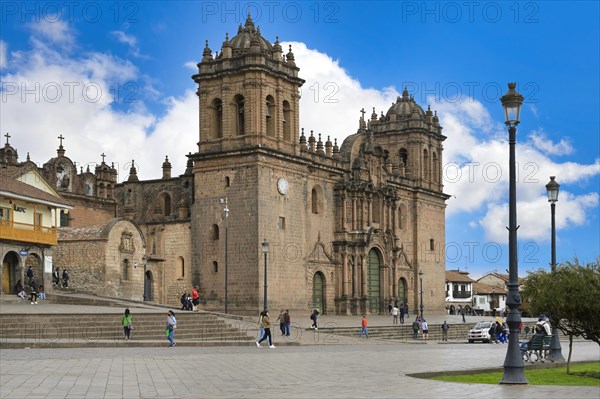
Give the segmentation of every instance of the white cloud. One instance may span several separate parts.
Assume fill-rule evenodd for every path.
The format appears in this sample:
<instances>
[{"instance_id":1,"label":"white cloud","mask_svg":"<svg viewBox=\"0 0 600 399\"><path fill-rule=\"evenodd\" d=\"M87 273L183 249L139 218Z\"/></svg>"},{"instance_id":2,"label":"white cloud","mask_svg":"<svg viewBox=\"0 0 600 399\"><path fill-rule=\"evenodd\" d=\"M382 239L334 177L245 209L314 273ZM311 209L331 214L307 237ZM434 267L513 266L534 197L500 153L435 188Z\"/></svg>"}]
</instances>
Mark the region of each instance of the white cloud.
<instances>
[{"instance_id":1,"label":"white cloud","mask_svg":"<svg viewBox=\"0 0 600 399\"><path fill-rule=\"evenodd\" d=\"M6 68L8 64L7 53L7 45L5 41L1 40L0 41L0 69L2 69Z\"/></svg>"},{"instance_id":2,"label":"white cloud","mask_svg":"<svg viewBox=\"0 0 600 399\"><path fill-rule=\"evenodd\" d=\"M183 64L183 66L187 68L197 72L198 68L197 66L197 62L195 61L188 61Z\"/></svg>"},{"instance_id":3,"label":"white cloud","mask_svg":"<svg viewBox=\"0 0 600 399\"><path fill-rule=\"evenodd\" d=\"M539 149L549 154L554 155L567 155L572 154L574 150L569 140L562 138L559 142L555 144L551 140L547 138L543 130L538 131L534 131L530 134L530 138L534 146Z\"/></svg>"},{"instance_id":4,"label":"white cloud","mask_svg":"<svg viewBox=\"0 0 600 399\"><path fill-rule=\"evenodd\" d=\"M136 47L137 45L137 40L134 36L126 34L125 32L121 31L113 31L109 33L116 38L120 43L122 43L126 44L131 47Z\"/></svg>"},{"instance_id":5,"label":"white cloud","mask_svg":"<svg viewBox=\"0 0 600 399\"><path fill-rule=\"evenodd\" d=\"M44 42L57 45L64 49L70 50L75 45L75 35L73 31L65 21L60 20L60 18L43 18L36 23L32 23L28 25L34 35L31 39L35 46L44 46Z\"/></svg>"}]
</instances>

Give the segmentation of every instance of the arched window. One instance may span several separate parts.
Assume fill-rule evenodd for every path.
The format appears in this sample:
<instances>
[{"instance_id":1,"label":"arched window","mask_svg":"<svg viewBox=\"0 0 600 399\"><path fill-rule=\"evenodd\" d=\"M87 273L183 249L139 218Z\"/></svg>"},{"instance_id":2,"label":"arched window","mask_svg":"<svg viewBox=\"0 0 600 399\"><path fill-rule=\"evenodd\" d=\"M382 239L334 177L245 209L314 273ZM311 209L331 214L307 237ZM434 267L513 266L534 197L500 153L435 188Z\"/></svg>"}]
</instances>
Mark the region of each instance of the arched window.
<instances>
[{"instance_id":1,"label":"arched window","mask_svg":"<svg viewBox=\"0 0 600 399\"><path fill-rule=\"evenodd\" d=\"M323 201L323 192L322 188L318 185L315 185L312 190L311 193L311 211L313 214L317 214L321 213L322 209Z\"/></svg>"},{"instance_id":2,"label":"arched window","mask_svg":"<svg viewBox=\"0 0 600 399\"><path fill-rule=\"evenodd\" d=\"M229 176L225 176L225 187L230 187L230 178Z\"/></svg>"},{"instance_id":3,"label":"arched window","mask_svg":"<svg viewBox=\"0 0 600 399\"><path fill-rule=\"evenodd\" d=\"M430 174L429 155L427 149L423 149L423 174L422 178L425 180L430 180Z\"/></svg>"},{"instance_id":4,"label":"arched window","mask_svg":"<svg viewBox=\"0 0 600 399\"><path fill-rule=\"evenodd\" d=\"M179 277L181 278L185 277L185 262L183 257L179 257L177 263L178 261L178 265Z\"/></svg>"},{"instance_id":5,"label":"arched window","mask_svg":"<svg viewBox=\"0 0 600 399\"><path fill-rule=\"evenodd\" d=\"M218 262L216 261L211 262L213 263L213 272L216 273L218 272Z\"/></svg>"},{"instance_id":6,"label":"arched window","mask_svg":"<svg viewBox=\"0 0 600 399\"><path fill-rule=\"evenodd\" d=\"M212 106L213 118L212 116L213 131L212 136L216 138L223 138L222 123L223 116L222 113L222 103L221 99L217 98L212 101Z\"/></svg>"},{"instance_id":7,"label":"arched window","mask_svg":"<svg viewBox=\"0 0 600 399\"><path fill-rule=\"evenodd\" d=\"M166 217L170 216L172 212L171 197L168 193L162 193L160 197L160 206L163 212L163 215Z\"/></svg>"},{"instance_id":8,"label":"arched window","mask_svg":"<svg viewBox=\"0 0 600 399\"><path fill-rule=\"evenodd\" d=\"M266 97L266 116L265 114L266 120L266 130L267 136L275 137L275 109L275 102L272 96L270 95Z\"/></svg>"},{"instance_id":9,"label":"arched window","mask_svg":"<svg viewBox=\"0 0 600 399\"><path fill-rule=\"evenodd\" d=\"M408 152L405 148L401 148L399 152L400 160L404 167L407 167L408 163Z\"/></svg>"},{"instance_id":10,"label":"arched window","mask_svg":"<svg viewBox=\"0 0 600 399\"><path fill-rule=\"evenodd\" d=\"M219 227L217 224L213 224L212 227L212 239L215 240L219 240Z\"/></svg>"},{"instance_id":11,"label":"arched window","mask_svg":"<svg viewBox=\"0 0 600 399\"><path fill-rule=\"evenodd\" d=\"M234 97L235 109L235 116L234 120L236 121L235 127L237 135L245 135L245 123L244 118L245 114L244 105L244 101L245 101L243 96L238 94Z\"/></svg>"},{"instance_id":12,"label":"arched window","mask_svg":"<svg viewBox=\"0 0 600 399\"><path fill-rule=\"evenodd\" d=\"M291 141L292 140L291 133L291 127L293 122L292 117L292 113L290 107L290 105L288 101L283 101L283 139L287 141Z\"/></svg>"}]
</instances>

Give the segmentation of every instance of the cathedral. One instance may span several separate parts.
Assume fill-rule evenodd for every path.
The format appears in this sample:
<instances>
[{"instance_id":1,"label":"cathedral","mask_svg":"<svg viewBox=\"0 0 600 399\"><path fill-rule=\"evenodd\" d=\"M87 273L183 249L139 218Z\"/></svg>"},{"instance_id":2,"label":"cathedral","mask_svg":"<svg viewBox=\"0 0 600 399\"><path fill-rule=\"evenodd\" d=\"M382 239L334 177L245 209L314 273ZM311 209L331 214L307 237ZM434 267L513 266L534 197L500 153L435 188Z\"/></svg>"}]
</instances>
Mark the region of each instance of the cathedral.
<instances>
[{"instance_id":1,"label":"cathedral","mask_svg":"<svg viewBox=\"0 0 600 399\"><path fill-rule=\"evenodd\" d=\"M161 179L139 181L133 160L127 177L120 183L115 168L103 160L94 165L78 165L66 156L61 135L57 155L39 168L29 161L20 164L8 140L0 152L0 168L35 168L60 198L48 226L57 230L56 245L29 243L29 252L18 251L24 244L0 236L3 293L31 264L46 281L54 267L71 271L71 287L103 295L178 305L181 294L198 285L204 309L253 315L267 303L269 308L346 315L385 313L390 303L405 303L415 314L422 302L427 313L442 313L445 305L445 200L442 181L443 134L436 113L422 109L405 89L387 111L367 116L362 109L357 130L341 143L300 127L300 89L303 84L291 46L285 52L277 39L270 44L249 16L231 40L227 34L219 52L213 53L207 42L194 76L199 102L199 139L197 149L187 155L187 168L182 175L173 176L168 156L163 162ZM0 189L0 208L8 199ZM50 259L41 252L53 250Z\"/></svg>"}]
</instances>

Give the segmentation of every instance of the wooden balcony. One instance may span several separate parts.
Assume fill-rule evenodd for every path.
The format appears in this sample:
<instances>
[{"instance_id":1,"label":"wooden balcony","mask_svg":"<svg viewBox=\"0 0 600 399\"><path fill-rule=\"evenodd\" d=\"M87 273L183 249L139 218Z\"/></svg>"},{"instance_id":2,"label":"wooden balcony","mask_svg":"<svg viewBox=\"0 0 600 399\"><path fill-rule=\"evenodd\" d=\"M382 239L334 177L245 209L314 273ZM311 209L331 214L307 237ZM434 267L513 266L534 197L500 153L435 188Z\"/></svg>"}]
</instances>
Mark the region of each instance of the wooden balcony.
<instances>
[{"instance_id":1,"label":"wooden balcony","mask_svg":"<svg viewBox=\"0 0 600 399\"><path fill-rule=\"evenodd\" d=\"M33 224L20 223L16 222L0 221L0 239L23 242L50 245L56 245L58 233L57 228L53 227L34 226Z\"/></svg>"}]
</instances>

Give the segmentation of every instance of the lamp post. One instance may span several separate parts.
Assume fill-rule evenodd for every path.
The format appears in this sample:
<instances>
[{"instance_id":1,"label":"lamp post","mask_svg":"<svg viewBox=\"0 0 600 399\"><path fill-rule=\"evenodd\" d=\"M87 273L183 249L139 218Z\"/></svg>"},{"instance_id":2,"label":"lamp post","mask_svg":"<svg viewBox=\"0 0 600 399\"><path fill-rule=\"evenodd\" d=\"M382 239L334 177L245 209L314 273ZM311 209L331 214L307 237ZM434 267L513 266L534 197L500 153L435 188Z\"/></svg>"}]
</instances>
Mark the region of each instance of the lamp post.
<instances>
[{"instance_id":1,"label":"lamp post","mask_svg":"<svg viewBox=\"0 0 600 399\"><path fill-rule=\"evenodd\" d=\"M420 318L423 319L423 308L424 310L423 303L423 276L424 274L422 270L420 270L418 274L419 274L420 282Z\"/></svg>"},{"instance_id":2,"label":"lamp post","mask_svg":"<svg viewBox=\"0 0 600 399\"><path fill-rule=\"evenodd\" d=\"M224 209L223 210L224 214L225 228L225 307L224 311L226 315L228 312L228 219L229 213L228 202L227 197L220 199L220 203L224 205Z\"/></svg>"},{"instance_id":3,"label":"lamp post","mask_svg":"<svg viewBox=\"0 0 600 399\"><path fill-rule=\"evenodd\" d=\"M555 204L558 200L558 195L560 186L555 180L555 176L550 176L550 181L546 186L548 200L551 204L551 272L556 273L556 241L555 218ZM565 361L564 357L561 352L562 350L556 326L557 325L551 321L552 333L551 349L550 354L550 359L554 361Z\"/></svg>"},{"instance_id":4,"label":"lamp post","mask_svg":"<svg viewBox=\"0 0 600 399\"><path fill-rule=\"evenodd\" d=\"M509 309L506 321L510 330L509 341L504 366L504 373L500 384L529 384L524 374L524 365L519 346L519 326L521 322L521 315L519 309L521 302L519 290L518 271L517 215L516 202L516 159L515 155L516 133L516 127L519 123L520 109L523 102L523 96L516 91L516 83L508 83L509 90L500 99L504 109L505 119L509 134L509 227L509 271L508 292L506 303Z\"/></svg>"},{"instance_id":5,"label":"lamp post","mask_svg":"<svg viewBox=\"0 0 600 399\"><path fill-rule=\"evenodd\" d=\"M267 312L267 260L269 249L269 243L267 243L266 238L262 244L262 251L264 255L264 296L263 301L264 299L263 310Z\"/></svg>"}]
</instances>

